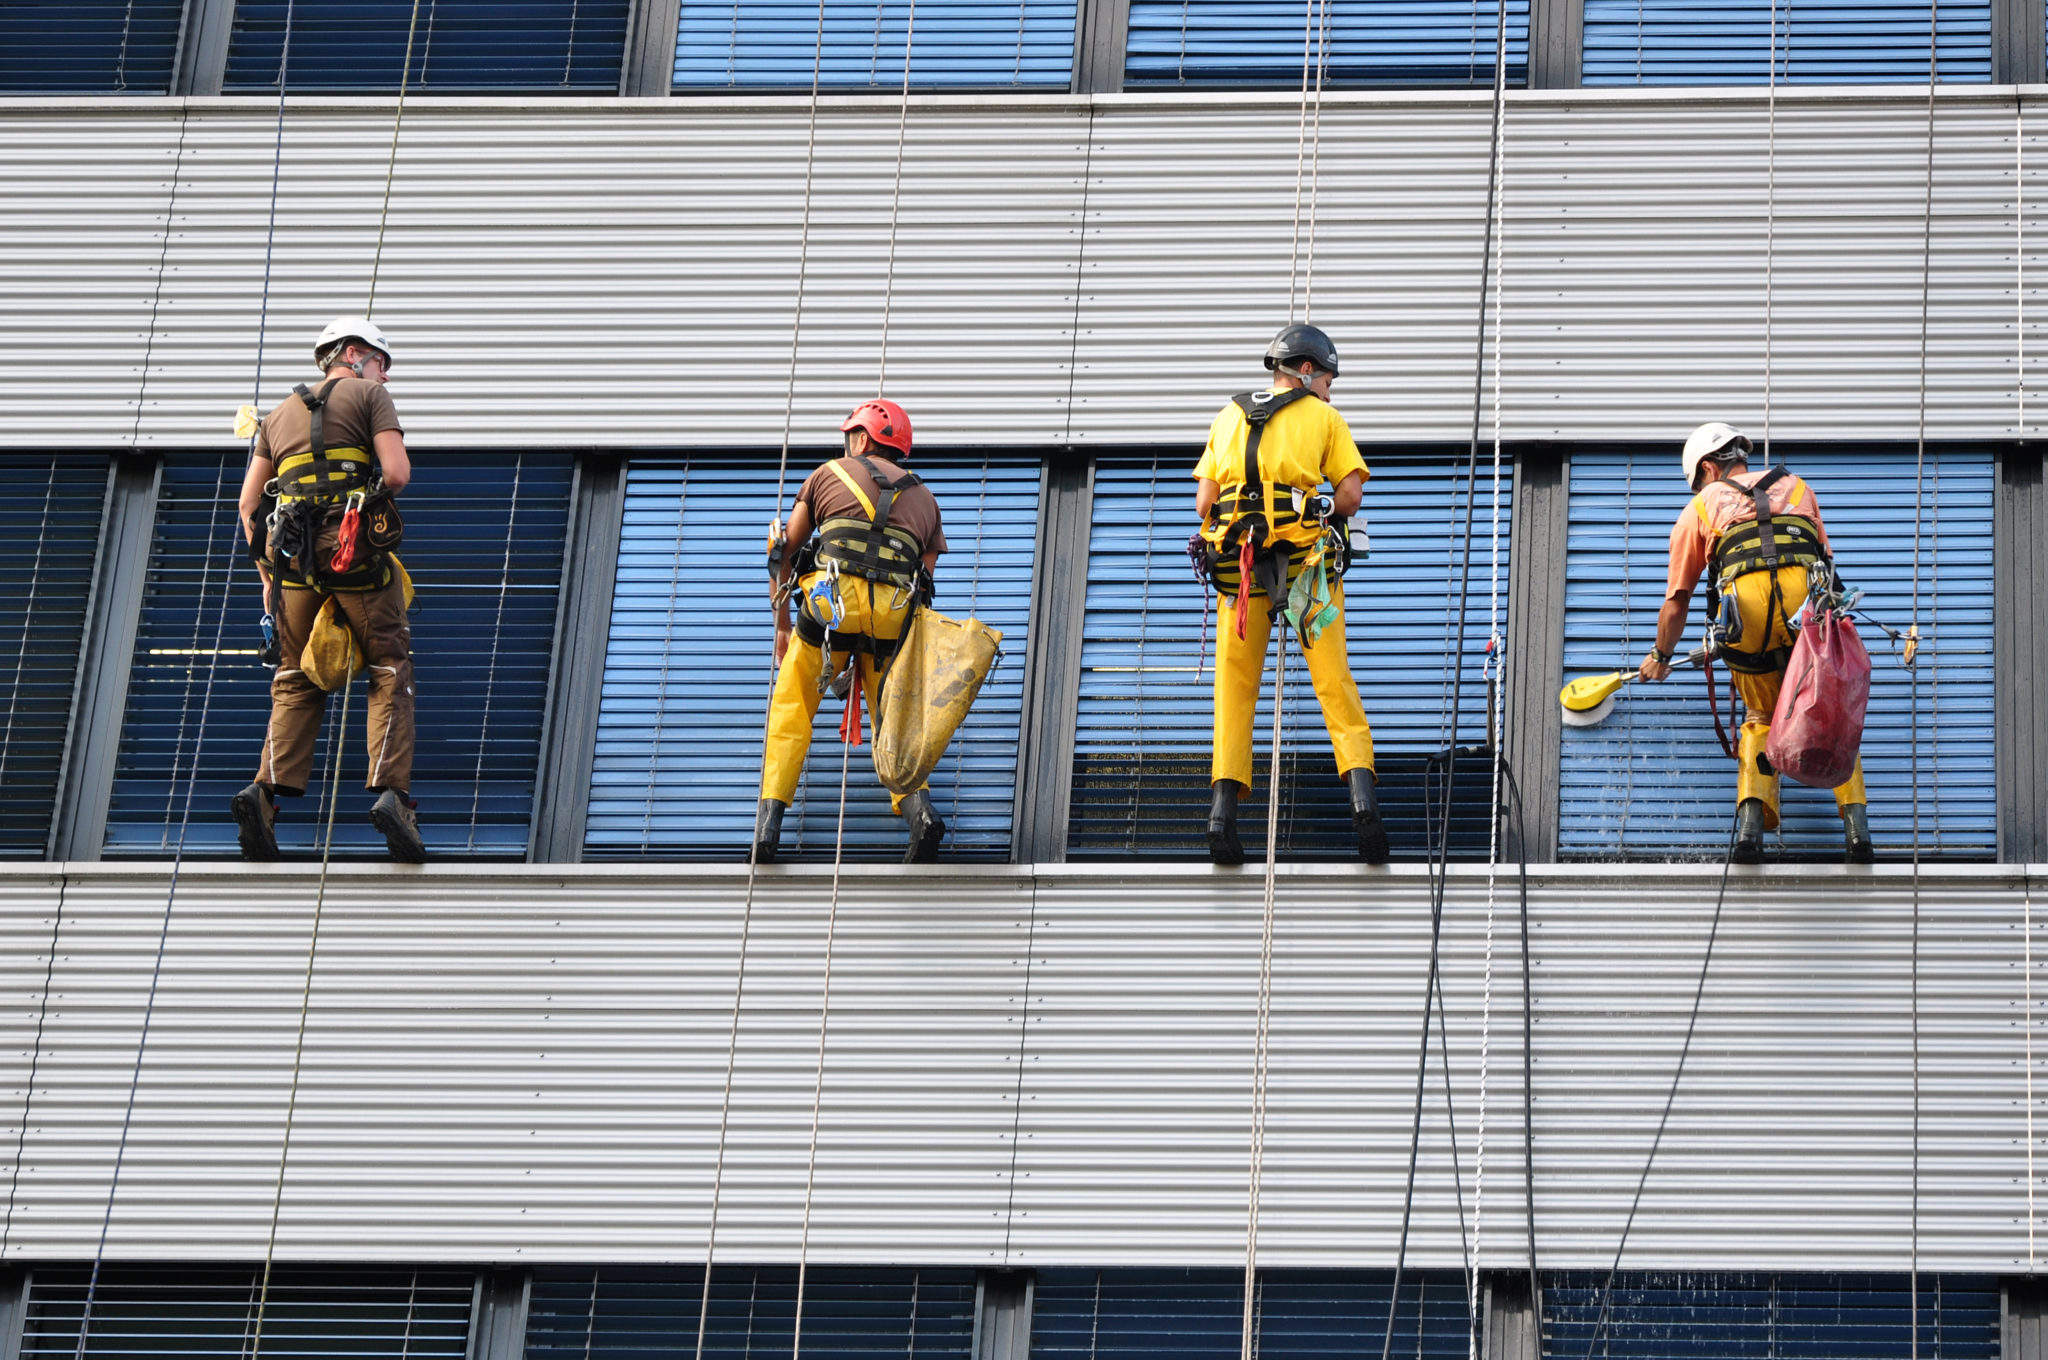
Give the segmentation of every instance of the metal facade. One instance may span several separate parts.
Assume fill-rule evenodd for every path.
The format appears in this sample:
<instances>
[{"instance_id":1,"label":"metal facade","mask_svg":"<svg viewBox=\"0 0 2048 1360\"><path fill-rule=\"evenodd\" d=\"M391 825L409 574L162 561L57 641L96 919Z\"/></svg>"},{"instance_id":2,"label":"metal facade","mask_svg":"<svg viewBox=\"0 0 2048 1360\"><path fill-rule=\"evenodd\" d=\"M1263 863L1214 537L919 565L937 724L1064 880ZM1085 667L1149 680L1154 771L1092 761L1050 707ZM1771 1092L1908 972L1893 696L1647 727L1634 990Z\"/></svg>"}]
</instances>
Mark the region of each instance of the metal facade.
<instances>
[{"instance_id":1,"label":"metal facade","mask_svg":"<svg viewBox=\"0 0 2048 1360\"><path fill-rule=\"evenodd\" d=\"M914 97L904 149L900 214L891 214L898 124L891 101L830 96L820 110L797 369L796 429L821 430L875 382L887 312L890 391L915 404L922 441L1019 446L1196 440L1219 395L1243 386L1262 343L1288 307L1299 105L1285 94ZM1780 91L1773 134L1761 91L1518 91L1510 98L1504 180L1504 431L1509 438L1670 438L1708 414L1762 424L1767 253L1770 260L1772 432L1795 438L1911 438L1917 427L1926 104L1922 91ZM395 392L417 445L757 447L777 441L804 239L805 100L528 101L417 97L407 106L376 306L398 345ZM0 240L14 264L0 282L0 441L17 447L223 444L255 377L276 112L260 100L20 101L0 105L0 170L11 190ZM1363 440L1461 439L1469 435L1488 111L1482 94L1329 94L1301 212L1316 219L1312 310L1346 345L1344 404ZM2021 97L2010 88L1938 94L1927 432L1942 439L2039 432L2019 411ZM390 100L306 97L288 107L261 391L273 399L302 374L306 336L365 298L391 127ZM2030 163L2029 221L2048 190Z\"/></svg>"},{"instance_id":2,"label":"metal facade","mask_svg":"<svg viewBox=\"0 0 2048 1360\"><path fill-rule=\"evenodd\" d=\"M842 894L812 1241L819 1264L1242 1266L1259 893L1256 874L1110 864L991 870L849 868ZM329 885L279 1241L281 1258L653 1262L702 1260L744 884L732 867L336 871ZM1690 1068L1628 1250L1629 1268L1904 1271L1910 1243L1913 882L1905 868L1735 871ZM115 1258L254 1259L268 1222L314 889L313 867L185 866L107 1250ZM1423 995L1428 879L1418 868L1282 867L1261 1261L1275 1268L1392 1264ZM1671 866L1538 869L1532 882L1539 1255L1547 1269L1605 1268L1667 1086L1707 928L1715 870ZM12 1186L5 1251L18 1260L90 1257L99 1227L165 898L162 866L0 866L0 1181ZM2037 1012L2027 874L2017 867L1947 866L1919 880L1920 1270L2018 1273L2035 1267ZM796 1253L818 1029L827 871L777 866L757 885L718 1250L722 1262L788 1263ZM1466 1210L1479 1218L1482 1266L1512 1267L1523 1255L1519 980L1512 878L1461 865L1450 878L1444 973ZM1443 1089L1431 1070L1412 1265L1455 1268L1459 1254Z\"/></svg>"}]
</instances>

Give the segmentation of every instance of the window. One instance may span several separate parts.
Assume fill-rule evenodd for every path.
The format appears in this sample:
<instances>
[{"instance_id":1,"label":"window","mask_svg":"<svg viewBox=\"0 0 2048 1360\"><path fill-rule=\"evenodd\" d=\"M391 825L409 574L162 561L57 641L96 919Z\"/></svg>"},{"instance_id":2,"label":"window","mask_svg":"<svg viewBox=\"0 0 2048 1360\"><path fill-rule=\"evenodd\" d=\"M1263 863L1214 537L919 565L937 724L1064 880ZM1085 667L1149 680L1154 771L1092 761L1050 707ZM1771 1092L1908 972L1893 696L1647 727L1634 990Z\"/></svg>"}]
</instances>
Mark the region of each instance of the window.
<instances>
[{"instance_id":1,"label":"window","mask_svg":"<svg viewBox=\"0 0 2048 1360\"><path fill-rule=\"evenodd\" d=\"M0 93L30 94L95 93L168 94L177 56L185 0L11 0L0 7Z\"/></svg>"},{"instance_id":2,"label":"window","mask_svg":"<svg viewBox=\"0 0 2048 1360\"><path fill-rule=\"evenodd\" d=\"M1206 596L1178 545L1194 527L1192 454L1179 451L1138 459L1102 459L1096 464L1068 846L1070 855L1203 855L1212 745L1214 596ZM1374 740L1382 810L1396 856L1416 859L1425 853L1442 786L1435 754L1445 748L1454 598L1448 592L1461 541L1465 459L1407 456L1370 450L1363 513L1370 521L1371 554L1346 576L1346 640ZM1354 856L1348 801L1297 641L1290 636L1283 751L1282 855L1315 858ZM1481 468L1458 735L1467 743L1483 740L1489 709L1479 665L1487 639L1491 477ZM1463 758L1453 810L1454 853L1485 857L1491 765ZM1264 856L1273 659L1270 650L1254 740L1254 786L1239 815L1247 855ZM1506 534L1512 487L1502 486L1502 604L1507 584Z\"/></svg>"},{"instance_id":3,"label":"window","mask_svg":"<svg viewBox=\"0 0 2048 1360\"><path fill-rule=\"evenodd\" d=\"M1919 575L1922 630L1917 714L1909 677L1876 627L1858 623L1873 664L1871 699L1862 745L1872 831L1880 857L1906 855L1912 840L1914 788L1919 787L1921 853L1986 858L1996 853L1992 603L1993 463L1988 451L1952 448L1928 451ZM1700 674L1682 671L1660 686L1631 686L1603 724L1563 730L1559 852L1568 859L1719 857L1726 847L1734 804L1735 767L1719 747ZM1575 452L1570 469L1564 662L1567 676L1632 668L1651 644L1664 591L1670 525L1690 501L1672 450ZM1813 487L1845 582L1864 591L1863 609L1894 628L1912 622L1915 451L1894 446L1851 450L1802 449L1780 456ZM1785 855L1836 858L1843 844L1832 793L1784 781L1778 846ZM1705 592L1696 588L1683 646L1699 642ZM1726 725L1727 671L1716 666L1716 683ZM1919 730L1920 769L1911 760L1914 726Z\"/></svg>"},{"instance_id":4,"label":"window","mask_svg":"<svg viewBox=\"0 0 2048 1360\"><path fill-rule=\"evenodd\" d=\"M525 1360L644 1360L695 1355L702 1291L702 1269L609 1266L593 1268L543 1268L535 1272L529 1306ZM973 1270L859 1269L812 1266L806 1275L802 1355L827 1360L893 1356L968 1359L974 1350L975 1278ZM730 1358L791 1354L796 1268L733 1266L714 1270L703 1355Z\"/></svg>"},{"instance_id":5,"label":"window","mask_svg":"<svg viewBox=\"0 0 2048 1360\"><path fill-rule=\"evenodd\" d=\"M108 458L92 454L10 454L0 459L0 581L7 583L0 599L0 858L41 858L48 852L52 813L63 765L109 482Z\"/></svg>"},{"instance_id":6,"label":"window","mask_svg":"<svg viewBox=\"0 0 2048 1360\"><path fill-rule=\"evenodd\" d=\"M418 729L413 795L420 802L420 831L430 854L523 857L527 846L560 583L572 466L567 454L465 455L415 452L414 479L402 498L407 534L399 554L417 584L413 639ZM228 799L253 777L269 711L269 671L259 664L261 599L234 520L243 456L171 456L163 470L151 563L135 645L105 846L108 855L163 855L178 845L193 762L198 762L186 846L194 854L238 854ZM382 855L383 840L364 818L364 697L360 678L347 711L335 853ZM317 854L319 810L343 703L332 695L307 797L284 800L276 835L285 854Z\"/></svg>"},{"instance_id":7,"label":"window","mask_svg":"<svg viewBox=\"0 0 2048 1360\"><path fill-rule=\"evenodd\" d=\"M332 1360L464 1360L475 1278L461 1271L278 1265L273 1270L264 1312L262 1344L266 1353L324 1356ZM239 1360L251 1351L262 1272L259 1266L136 1267L110 1264L103 1268L95 1291L86 1354L112 1360L173 1355ZM81 1267L36 1270L31 1274L21 1349L22 1360L65 1360L79 1353L79 1333L91 1270Z\"/></svg>"},{"instance_id":8,"label":"window","mask_svg":"<svg viewBox=\"0 0 2048 1360\"><path fill-rule=\"evenodd\" d=\"M1064 90L1071 84L1076 16L1075 0L951 0L912 7L911 0L883 0L861 4L799 0L682 0L674 76L676 90L705 91L729 88L810 88L815 70L823 87L901 89L908 42L911 84L915 88L1026 88Z\"/></svg>"},{"instance_id":9,"label":"window","mask_svg":"<svg viewBox=\"0 0 2048 1360\"><path fill-rule=\"evenodd\" d=\"M1238 86L1299 89L1309 43L1308 10L1300 0L1131 0L1125 70L1125 86ZM1498 9L1469 0L1328 0L1326 87L1492 87ZM1527 83L1529 0L1503 0L1507 5L1507 81L1511 87Z\"/></svg>"},{"instance_id":10,"label":"window","mask_svg":"<svg viewBox=\"0 0 2048 1360\"><path fill-rule=\"evenodd\" d=\"M422 0L418 6L402 2L365 5L348 0L291 0L292 38L285 83L294 91L396 91L403 66L407 89L440 92L544 91L614 93L619 89L630 6L627 0ZM282 50L287 0L237 0L224 84L226 91L276 90ZM412 36L410 66L406 65L409 31Z\"/></svg>"},{"instance_id":11,"label":"window","mask_svg":"<svg viewBox=\"0 0 2048 1360\"><path fill-rule=\"evenodd\" d=\"M1585 0L1582 72L1584 85L1766 84L1770 76L1773 15L1777 24L1777 80L1792 84L1927 82L1931 13L1925 0L1717 0L1710 5L1684 0ZM1939 0L1938 66L1941 81L1985 83L1991 80L1991 13L1989 0Z\"/></svg>"},{"instance_id":12,"label":"window","mask_svg":"<svg viewBox=\"0 0 2048 1360\"><path fill-rule=\"evenodd\" d=\"M758 800L766 706L771 680L772 628L763 555L764 531L776 506L773 468L758 458L638 459L628 468L624 519L587 822L586 849L589 854L745 858ZM951 551L938 560L936 608L950 616L976 616L1004 633L1001 658L930 782L934 804L948 825L944 857L1007 858L1011 841L1019 723L1041 466L1021 458L919 456L916 469L938 498ZM837 819L840 777L839 702L828 697L819 712L803 782L783 824L783 857L831 858ZM852 755L847 781L846 847L855 856L890 858L902 853L903 833L864 749ZM784 507L812 463L795 457Z\"/></svg>"}]
</instances>

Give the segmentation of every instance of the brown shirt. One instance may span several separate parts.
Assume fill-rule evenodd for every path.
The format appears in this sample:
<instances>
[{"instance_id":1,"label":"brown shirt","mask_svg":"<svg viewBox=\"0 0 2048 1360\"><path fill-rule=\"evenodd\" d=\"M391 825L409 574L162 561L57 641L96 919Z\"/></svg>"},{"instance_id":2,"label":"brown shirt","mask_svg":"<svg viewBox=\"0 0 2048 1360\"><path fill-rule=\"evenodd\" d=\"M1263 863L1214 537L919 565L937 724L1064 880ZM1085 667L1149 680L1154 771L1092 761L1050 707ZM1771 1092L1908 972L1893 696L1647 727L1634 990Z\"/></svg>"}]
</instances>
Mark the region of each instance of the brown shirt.
<instances>
[{"instance_id":1,"label":"brown shirt","mask_svg":"<svg viewBox=\"0 0 2048 1360\"><path fill-rule=\"evenodd\" d=\"M391 429L403 433L392 402L382 383L348 376L334 380L327 397L322 435L327 449L355 448L374 454L374 435ZM311 414L294 392L277 405L261 422L254 452L255 456L277 461L285 457L310 451ZM310 390L317 394L322 384L308 384Z\"/></svg>"},{"instance_id":2,"label":"brown shirt","mask_svg":"<svg viewBox=\"0 0 2048 1360\"><path fill-rule=\"evenodd\" d=\"M921 483L898 491L892 503L888 525L903 529L915 537L926 552L944 553L947 549L939 507L930 489ZM808 507L815 527L832 518L868 518L868 512L828 463L819 467L806 479L795 501ZM844 458L835 461L847 470L873 503L881 490L856 459ZM879 470L893 479L903 472L885 457L869 454Z\"/></svg>"}]
</instances>

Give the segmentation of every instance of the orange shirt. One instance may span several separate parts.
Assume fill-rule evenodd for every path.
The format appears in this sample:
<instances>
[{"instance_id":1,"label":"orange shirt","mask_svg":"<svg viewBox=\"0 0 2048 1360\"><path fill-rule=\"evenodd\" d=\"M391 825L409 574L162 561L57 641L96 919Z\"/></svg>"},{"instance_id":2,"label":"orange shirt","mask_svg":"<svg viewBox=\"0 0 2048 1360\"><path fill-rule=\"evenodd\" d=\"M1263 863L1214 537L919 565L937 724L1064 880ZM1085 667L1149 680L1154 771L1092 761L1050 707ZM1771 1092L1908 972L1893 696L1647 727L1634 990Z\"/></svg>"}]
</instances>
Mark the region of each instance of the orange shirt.
<instances>
[{"instance_id":1,"label":"orange shirt","mask_svg":"<svg viewBox=\"0 0 2048 1360\"><path fill-rule=\"evenodd\" d=\"M1747 489L1764 475L1764 470L1741 472L1713 483L1693 498L1678 518L1671 531L1666 597L1690 594L1709 565L1720 538L1733 527L1756 520L1754 499ZM1801 478L1787 473L1765 493L1773 515L1795 513L1814 522L1824 549L1830 546L1814 493Z\"/></svg>"}]
</instances>

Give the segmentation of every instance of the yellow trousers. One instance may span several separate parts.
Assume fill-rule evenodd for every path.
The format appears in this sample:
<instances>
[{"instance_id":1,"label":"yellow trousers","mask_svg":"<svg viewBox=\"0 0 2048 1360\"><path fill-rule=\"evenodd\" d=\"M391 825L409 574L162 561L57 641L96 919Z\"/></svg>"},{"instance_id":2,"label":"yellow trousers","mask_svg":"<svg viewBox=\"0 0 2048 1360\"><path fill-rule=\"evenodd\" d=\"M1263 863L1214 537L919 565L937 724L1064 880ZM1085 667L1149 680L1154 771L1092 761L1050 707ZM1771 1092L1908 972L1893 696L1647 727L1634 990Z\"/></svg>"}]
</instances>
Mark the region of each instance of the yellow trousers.
<instances>
[{"instance_id":1,"label":"yellow trousers","mask_svg":"<svg viewBox=\"0 0 2048 1360\"><path fill-rule=\"evenodd\" d=\"M1785 614L1796 615L1808 595L1808 573L1804 567L1779 567L1775 572L1759 571L1736 578L1729 591L1741 619L1739 651L1754 653L1789 647L1794 639ZM1782 667L1773 671L1751 674L1730 669L1731 680L1747 711L1739 736L1737 801L1755 797L1764 805L1766 830L1779 825L1779 779L1775 772L1765 774L1762 756L1786 671ZM1868 802L1860 756L1849 779L1833 791L1839 809ZM1782 609L1772 599L1772 582L1775 575Z\"/></svg>"},{"instance_id":2,"label":"yellow trousers","mask_svg":"<svg viewBox=\"0 0 2048 1360\"><path fill-rule=\"evenodd\" d=\"M1250 789L1253 764L1253 726L1271 630L1270 604L1264 593L1254 591L1247 600L1245 638L1238 639L1235 592L1221 595L1216 619L1217 643L1214 664L1214 709L1212 783L1228 779ZM1343 616L1343 584L1336 579L1331 586L1338 617L1306 651L1309 672L1328 729L1340 775L1356 768L1374 769L1371 731L1349 663Z\"/></svg>"},{"instance_id":3,"label":"yellow trousers","mask_svg":"<svg viewBox=\"0 0 2048 1360\"><path fill-rule=\"evenodd\" d=\"M788 804L794 801L821 701L819 682L826 665L823 646L792 637L775 682L766 738L760 796ZM827 642L854 635L884 640L900 638L911 612L911 594L895 587L850 576L839 579L836 592L842 613ZM881 680L872 655L833 646L830 665L836 676L852 658L858 665L870 734ZM820 624L831 622L830 597L813 594L825 580L824 573L812 573L801 580L799 608ZM900 810L901 796L891 795L892 810Z\"/></svg>"}]
</instances>

